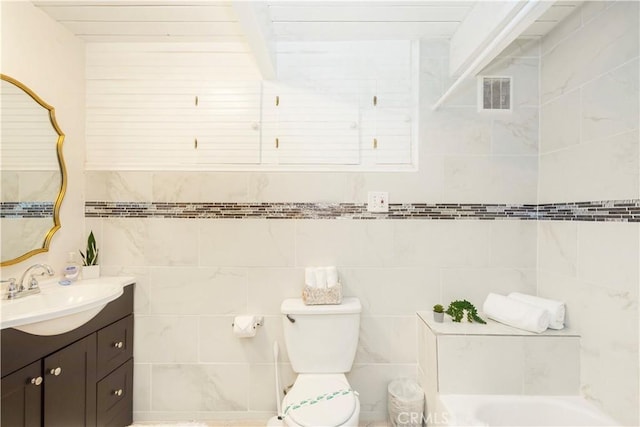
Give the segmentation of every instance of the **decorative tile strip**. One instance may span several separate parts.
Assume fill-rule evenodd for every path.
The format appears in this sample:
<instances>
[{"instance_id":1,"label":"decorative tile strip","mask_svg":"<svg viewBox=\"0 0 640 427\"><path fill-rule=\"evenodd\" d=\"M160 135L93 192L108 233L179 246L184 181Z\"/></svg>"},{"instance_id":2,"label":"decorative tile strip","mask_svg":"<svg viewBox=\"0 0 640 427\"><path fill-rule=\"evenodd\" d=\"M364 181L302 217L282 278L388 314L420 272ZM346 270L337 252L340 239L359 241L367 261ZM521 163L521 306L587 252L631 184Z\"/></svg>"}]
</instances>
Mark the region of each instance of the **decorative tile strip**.
<instances>
[{"instance_id":1,"label":"decorative tile strip","mask_svg":"<svg viewBox=\"0 0 640 427\"><path fill-rule=\"evenodd\" d=\"M458 220L462 219L489 220L514 219L523 220L617 221L640 222L640 200L622 200L620 201L605 201L545 204L538 205L530 204L434 204L418 203L390 204L389 213L371 213L366 210L366 204L344 203L334 204L312 203L216 203L203 202L197 203L173 202L119 202L87 201L85 205L85 217L159 218L202 218L233 219L254 218L277 219L399 219Z\"/></svg>"},{"instance_id":2,"label":"decorative tile strip","mask_svg":"<svg viewBox=\"0 0 640 427\"><path fill-rule=\"evenodd\" d=\"M0 218L49 218L53 217L53 202L0 202Z\"/></svg>"},{"instance_id":3,"label":"decorative tile strip","mask_svg":"<svg viewBox=\"0 0 640 427\"><path fill-rule=\"evenodd\" d=\"M587 221L607 221L630 222L640 222L640 199L632 200L619 200L565 203L542 204L538 205L538 219L543 220Z\"/></svg>"}]
</instances>

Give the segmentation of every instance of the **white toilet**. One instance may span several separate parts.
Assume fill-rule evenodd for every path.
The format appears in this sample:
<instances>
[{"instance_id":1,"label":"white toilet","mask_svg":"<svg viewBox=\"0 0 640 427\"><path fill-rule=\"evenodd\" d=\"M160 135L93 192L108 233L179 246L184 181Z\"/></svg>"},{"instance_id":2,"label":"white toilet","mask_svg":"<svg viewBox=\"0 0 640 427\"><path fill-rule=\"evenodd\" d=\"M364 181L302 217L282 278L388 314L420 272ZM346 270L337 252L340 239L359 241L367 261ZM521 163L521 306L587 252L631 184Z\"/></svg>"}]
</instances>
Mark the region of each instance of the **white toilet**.
<instances>
[{"instance_id":1,"label":"white toilet","mask_svg":"<svg viewBox=\"0 0 640 427\"><path fill-rule=\"evenodd\" d=\"M289 426L315 427L320 426L357 426L359 421L360 405L357 393L350 386L344 374L350 371L355 357L358 341L361 306L358 298L344 298L341 305L305 305L301 299L288 299L283 301L281 308L283 315L284 336L288 354L293 370L299 374L294 384L284 398L282 408L285 424Z\"/></svg>"}]
</instances>

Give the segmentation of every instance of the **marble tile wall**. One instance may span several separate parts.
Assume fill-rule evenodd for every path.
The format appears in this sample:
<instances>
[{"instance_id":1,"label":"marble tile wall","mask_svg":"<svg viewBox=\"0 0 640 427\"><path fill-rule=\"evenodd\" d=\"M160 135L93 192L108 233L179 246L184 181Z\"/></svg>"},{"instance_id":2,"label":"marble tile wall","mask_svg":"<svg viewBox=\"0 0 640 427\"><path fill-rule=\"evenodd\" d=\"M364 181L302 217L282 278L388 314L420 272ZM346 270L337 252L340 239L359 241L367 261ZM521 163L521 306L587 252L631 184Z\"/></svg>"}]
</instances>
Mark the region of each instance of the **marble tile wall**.
<instances>
[{"instance_id":1,"label":"marble tile wall","mask_svg":"<svg viewBox=\"0 0 640 427\"><path fill-rule=\"evenodd\" d=\"M417 376L417 353L415 311L427 309L436 302L463 296L480 305L488 292L497 290L535 292L536 222L482 221L364 220L170 219L86 218L86 228L93 230L100 244L104 274L133 274L139 279L136 292L135 408L137 420L265 418L274 412L272 348L274 340L280 342L282 370L287 385L294 377L288 364L281 328L280 303L284 298L301 296L305 265L338 265L346 296L359 296L363 305L359 348L349 380L360 393L364 419L385 419L387 384L392 378ZM231 334L232 316L249 313L266 316L256 338L240 340Z\"/></svg>"},{"instance_id":2,"label":"marble tile wall","mask_svg":"<svg viewBox=\"0 0 640 427\"><path fill-rule=\"evenodd\" d=\"M640 195L640 164L639 111L640 107L639 38L639 3L620 1L616 2L585 2L581 8L542 40L539 203L550 203L595 200L638 199ZM541 221L538 225L538 294L567 301L567 326L581 333L581 392L625 425L639 425L639 326L638 297L640 290L640 226L636 223L604 223ZM606 321L598 315L606 312Z\"/></svg>"}]
</instances>

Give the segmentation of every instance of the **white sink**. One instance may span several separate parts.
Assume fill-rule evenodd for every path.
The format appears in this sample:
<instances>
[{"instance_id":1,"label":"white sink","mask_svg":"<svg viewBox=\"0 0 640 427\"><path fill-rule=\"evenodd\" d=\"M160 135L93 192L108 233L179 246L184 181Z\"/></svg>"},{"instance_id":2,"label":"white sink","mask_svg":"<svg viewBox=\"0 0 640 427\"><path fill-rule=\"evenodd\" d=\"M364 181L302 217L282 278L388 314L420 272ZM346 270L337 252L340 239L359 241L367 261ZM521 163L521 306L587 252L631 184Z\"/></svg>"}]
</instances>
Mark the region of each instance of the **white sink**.
<instances>
[{"instance_id":1,"label":"white sink","mask_svg":"<svg viewBox=\"0 0 640 427\"><path fill-rule=\"evenodd\" d=\"M14 328L35 335L54 335L70 331L82 325L94 317L110 302L122 295L124 287L134 283L135 279L131 277L101 277L97 279L80 280L66 286L59 285L57 280L42 281L40 285L41 293L13 300L2 299L0 307L1 329Z\"/></svg>"}]
</instances>

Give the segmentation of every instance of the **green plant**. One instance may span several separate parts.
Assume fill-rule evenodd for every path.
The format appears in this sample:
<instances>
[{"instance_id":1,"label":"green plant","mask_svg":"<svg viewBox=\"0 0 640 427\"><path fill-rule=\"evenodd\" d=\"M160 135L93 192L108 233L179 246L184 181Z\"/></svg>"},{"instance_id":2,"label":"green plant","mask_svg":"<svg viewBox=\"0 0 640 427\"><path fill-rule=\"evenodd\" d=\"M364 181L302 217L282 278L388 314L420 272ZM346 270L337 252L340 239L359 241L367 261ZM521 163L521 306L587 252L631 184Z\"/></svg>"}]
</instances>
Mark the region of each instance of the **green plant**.
<instances>
[{"instance_id":1,"label":"green plant","mask_svg":"<svg viewBox=\"0 0 640 427\"><path fill-rule=\"evenodd\" d=\"M446 313L452 317L454 322L460 322L464 315L465 309L467 313L467 320L470 322L475 322L483 324L487 324L482 318L478 316L477 310L474 305L466 300L457 300L450 303L449 307L447 308Z\"/></svg>"},{"instance_id":2,"label":"green plant","mask_svg":"<svg viewBox=\"0 0 640 427\"><path fill-rule=\"evenodd\" d=\"M96 241L92 231L91 231L88 237L87 241L87 245L86 254L81 251L79 251L82 257L84 266L92 266L98 264L98 256L99 250L98 250Z\"/></svg>"},{"instance_id":3,"label":"green plant","mask_svg":"<svg viewBox=\"0 0 640 427\"><path fill-rule=\"evenodd\" d=\"M444 312L444 308L441 304L437 304L433 306L433 311L437 313L442 313Z\"/></svg>"}]
</instances>

